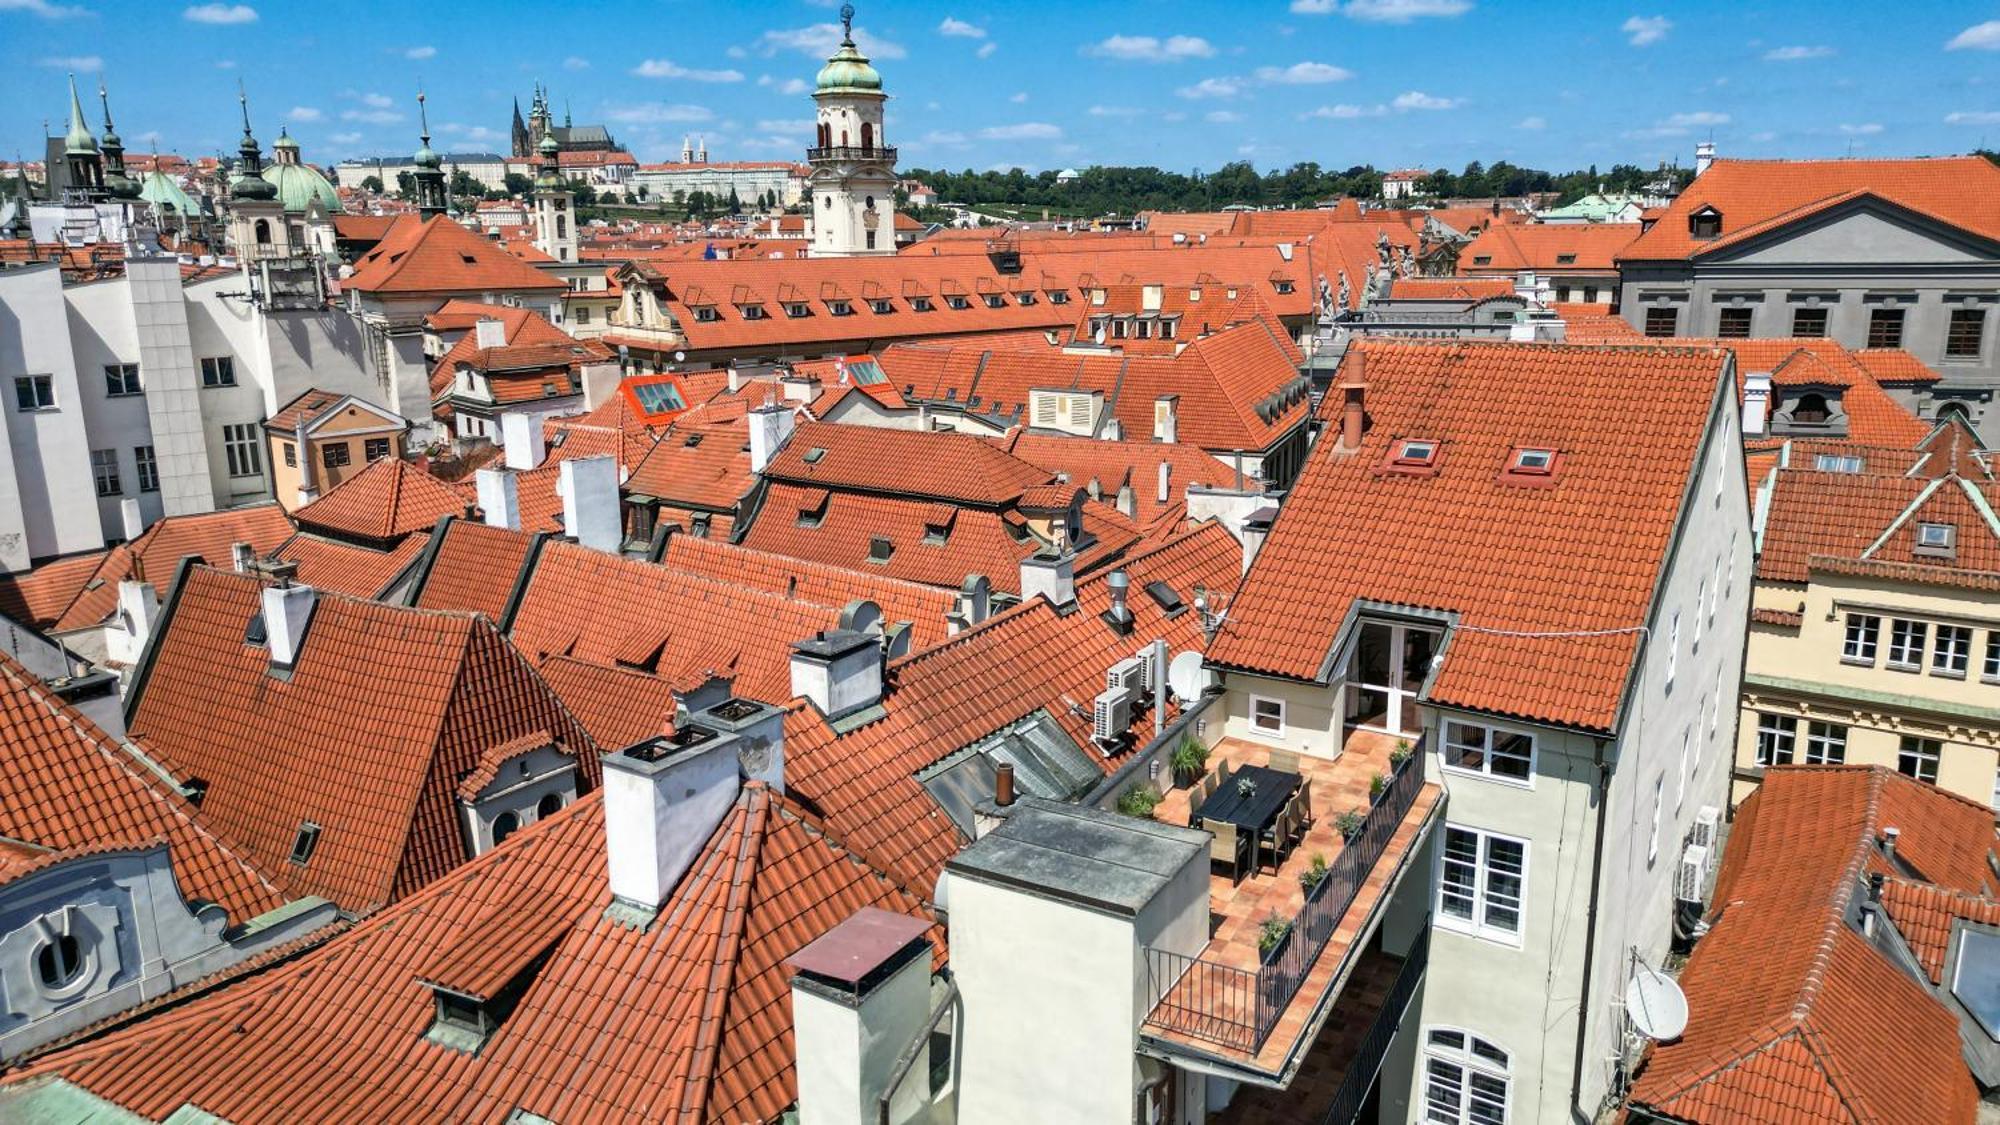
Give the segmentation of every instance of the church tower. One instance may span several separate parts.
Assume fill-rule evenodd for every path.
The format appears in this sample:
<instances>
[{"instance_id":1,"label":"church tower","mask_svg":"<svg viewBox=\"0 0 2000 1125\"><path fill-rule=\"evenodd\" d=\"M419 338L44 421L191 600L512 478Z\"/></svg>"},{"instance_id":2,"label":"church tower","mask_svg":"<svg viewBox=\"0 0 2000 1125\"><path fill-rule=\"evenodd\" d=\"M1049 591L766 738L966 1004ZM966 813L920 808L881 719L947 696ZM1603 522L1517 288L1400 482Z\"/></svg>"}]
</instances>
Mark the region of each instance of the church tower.
<instances>
[{"instance_id":1,"label":"church tower","mask_svg":"<svg viewBox=\"0 0 2000 1125\"><path fill-rule=\"evenodd\" d=\"M246 262L258 258L287 256L290 252L290 238L276 186L262 177L263 164L260 145L253 135L247 108L247 95L239 84L239 104L242 112L243 136L238 149L239 157L235 176L230 185L230 239L239 260Z\"/></svg>"},{"instance_id":2,"label":"church tower","mask_svg":"<svg viewBox=\"0 0 2000 1125\"><path fill-rule=\"evenodd\" d=\"M845 4L841 11L845 39L818 74L814 99L817 105L817 142L808 152L813 237L812 256L890 255L895 252L894 229L895 149L886 145L883 127L885 96L880 75L856 46L852 33L853 7Z\"/></svg>"},{"instance_id":3,"label":"church tower","mask_svg":"<svg viewBox=\"0 0 2000 1125\"><path fill-rule=\"evenodd\" d=\"M577 261L573 209L574 196L560 170L559 144L553 135L545 135L539 145L538 171L533 194L537 248L564 264Z\"/></svg>"},{"instance_id":4,"label":"church tower","mask_svg":"<svg viewBox=\"0 0 2000 1125\"><path fill-rule=\"evenodd\" d=\"M547 99L547 91L537 82L528 123L529 138L537 150L542 139L552 136L553 127L552 114Z\"/></svg>"},{"instance_id":5,"label":"church tower","mask_svg":"<svg viewBox=\"0 0 2000 1125\"><path fill-rule=\"evenodd\" d=\"M447 210L447 186L440 156L431 148L427 119L426 97L421 91L417 96L420 112L421 134L421 147L414 156L413 191L419 216L425 220L445 214Z\"/></svg>"},{"instance_id":6,"label":"church tower","mask_svg":"<svg viewBox=\"0 0 2000 1125\"><path fill-rule=\"evenodd\" d=\"M69 78L71 98L70 118L64 144L65 202L88 203L101 200L105 197L102 161L98 141L91 133L85 121L73 74Z\"/></svg>"},{"instance_id":7,"label":"church tower","mask_svg":"<svg viewBox=\"0 0 2000 1125\"><path fill-rule=\"evenodd\" d=\"M116 134L108 104L108 88L100 78L99 91L104 117L104 131L100 145L103 158L104 182L107 193L114 200L124 202L137 201L142 186L127 174L124 159L124 151L121 138Z\"/></svg>"}]
</instances>

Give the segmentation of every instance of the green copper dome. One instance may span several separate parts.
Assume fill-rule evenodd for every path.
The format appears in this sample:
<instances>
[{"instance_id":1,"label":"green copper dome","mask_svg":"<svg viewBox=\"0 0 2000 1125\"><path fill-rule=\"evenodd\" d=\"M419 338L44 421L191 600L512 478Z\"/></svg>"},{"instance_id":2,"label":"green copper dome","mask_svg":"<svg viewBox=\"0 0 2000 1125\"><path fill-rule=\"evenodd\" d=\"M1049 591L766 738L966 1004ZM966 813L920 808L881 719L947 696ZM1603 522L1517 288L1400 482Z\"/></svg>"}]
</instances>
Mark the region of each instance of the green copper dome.
<instances>
[{"instance_id":1,"label":"green copper dome","mask_svg":"<svg viewBox=\"0 0 2000 1125\"><path fill-rule=\"evenodd\" d=\"M441 158L430 146L426 135L421 147L414 155L414 163L421 168L432 169L441 168Z\"/></svg>"},{"instance_id":2,"label":"green copper dome","mask_svg":"<svg viewBox=\"0 0 2000 1125\"><path fill-rule=\"evenodd\" d=\"M65 140L65 154L94 154L98 152L98 143L85 123L73 75L69 81L72 104L68 129Z\"/></svg>"},{"instance_id":3,"label":"green copper dome","mask_svg":"<svg viewBox=\"0 0 2000 1125\"><path fill-rule=\"evenodd\" d=\"M264 169L261 174L263 179L275 188L277 198L286 212L302 212L308 209L314 198L318 198L329 213L338 213L343 209L334 186L316 169L302 163L281 163Z\"/></svg>"},{"instance_id":4,"label":"green copper dome","mask_svg":"<svg viewBox=\"0 0 2000 1125\"><path fill-rule=\"evenodd\" d=\"M871 64L867 56L861 54L850 36L817 74L816 84L817 92L848 90L879 92L883 86L879 72Z\"/></svg>"},{"instance_id":5,"label":"green copper dome","mask_svg":"<svg viewBox=\"0 0 2000 1125\"><path fill-rule=\"evenodd\" d=\"M156 169L145 174L138 196L141 200L159 206L170 208L176 213L184 216L201 213L199 205L172 177Z\"/></svg>"}]
</instances>

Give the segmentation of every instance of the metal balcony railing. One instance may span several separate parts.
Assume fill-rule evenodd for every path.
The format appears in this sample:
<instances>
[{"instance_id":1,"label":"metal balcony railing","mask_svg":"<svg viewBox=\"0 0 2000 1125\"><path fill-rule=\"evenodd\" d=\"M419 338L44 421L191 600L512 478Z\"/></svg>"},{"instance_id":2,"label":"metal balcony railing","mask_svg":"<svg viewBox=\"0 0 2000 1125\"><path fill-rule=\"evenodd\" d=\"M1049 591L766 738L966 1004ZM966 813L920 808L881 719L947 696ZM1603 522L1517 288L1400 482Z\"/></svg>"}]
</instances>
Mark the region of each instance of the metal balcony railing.
<instances>
[{"instance_id":1,"label":"metal balcony railing","mask_svg":"<svg viewBox=\"0 0 2000 1125\"><path fill-rule=\"evenodd\" d=\"M1400 968L1382 1007L1347 1068L1341 1085L1321 1125L1352 1125L1392 1042L1427 967L1430 930L1427 926L1415 941Z\"/></svg>"},{"instance_id":2,"label":"metal balcony railing","mask_svg":"<svg viewBox=\"0 0 2000 1125\"><path fill-rule=\"evenodd\" d=\"M862 160L895 163L898 151L893 147L875 146L831 146L808 148L808 162L825 161L851 161Z\"/></svg>"}]
</instances>

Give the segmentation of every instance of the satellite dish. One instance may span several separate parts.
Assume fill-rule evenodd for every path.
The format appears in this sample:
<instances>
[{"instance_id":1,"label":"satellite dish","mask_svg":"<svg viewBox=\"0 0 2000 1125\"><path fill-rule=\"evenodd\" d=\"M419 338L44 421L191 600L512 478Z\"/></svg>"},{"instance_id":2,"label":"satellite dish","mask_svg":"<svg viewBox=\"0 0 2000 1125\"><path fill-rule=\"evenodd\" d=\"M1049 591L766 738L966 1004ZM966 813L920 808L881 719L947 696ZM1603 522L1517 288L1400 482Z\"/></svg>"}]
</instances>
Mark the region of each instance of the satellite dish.
<instances>
[{"instance_id":1,"label":"satellite dish","mask_svg":"<svg viewBox=\"0 0 2000 1125\"><path fill-rule=\"evenodd\" d=\"M1210 681L1201 652L1190 650L1173 656L1168 666L1168 684L1175 696L1183 700L1192 700L1200 697Z\"/></svg>"},{"instance_id":2,"label":"satellite dish","mask_svg":"<svg viewBox=\"0 0 2000 1125\"><path fill-rule=\"evenodd\" d=\"M1641 965L1635 971L1625 991L1626 1008L1636 1030L1649 1039L1667 1041L1678 1039L1686 1029L1689 1013L1687 999L1676 981L1657 970Z\"/></svg>"},{"instance_id":3,"label":"satellite dish","mask_svg":"<svg viewBox=\"0 0 2000 1125\"><path fill-rule=\"evenodd\" d=\"M685 361L686 357L685 351L677 350L674 354L674 359L677 364Z\"/></svg>"},{"instance_id":4,"label":"satellite dish","mask_svg":"<svg viewBox=\"0 0 2000 1125\"><path fill-rule=\"evenodd\" d=\"M1094 343L1099 346L1103 346L1106 342L1107 336L1105 329L1101 324L1093 334Z\"/></svg>"}]
</instances>

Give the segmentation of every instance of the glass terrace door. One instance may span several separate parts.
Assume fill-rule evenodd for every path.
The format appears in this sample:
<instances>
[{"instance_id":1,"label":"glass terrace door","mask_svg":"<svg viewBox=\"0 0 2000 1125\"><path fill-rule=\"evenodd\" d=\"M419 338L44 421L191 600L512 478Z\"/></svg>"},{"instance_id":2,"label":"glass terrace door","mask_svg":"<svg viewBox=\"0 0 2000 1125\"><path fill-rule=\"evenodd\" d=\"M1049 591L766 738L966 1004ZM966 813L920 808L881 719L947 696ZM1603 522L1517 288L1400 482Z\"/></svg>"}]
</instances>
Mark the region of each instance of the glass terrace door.
<instances>
[{"instance_id":1,"label":"glass terrace door","mask_svg":"<svg viewBox=\"0 0 2000 1125\"><path fill-rule=\"evenodd\" d=\"M1348 727L1413 737L1422 732L1415 698L1427 675L1440 638L1439 630L1413 626L1363 621L1347 674L1345 720Z\"/></svg>"}]
</instances>

